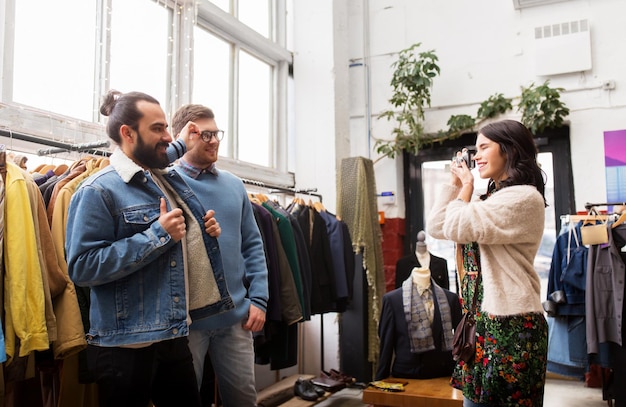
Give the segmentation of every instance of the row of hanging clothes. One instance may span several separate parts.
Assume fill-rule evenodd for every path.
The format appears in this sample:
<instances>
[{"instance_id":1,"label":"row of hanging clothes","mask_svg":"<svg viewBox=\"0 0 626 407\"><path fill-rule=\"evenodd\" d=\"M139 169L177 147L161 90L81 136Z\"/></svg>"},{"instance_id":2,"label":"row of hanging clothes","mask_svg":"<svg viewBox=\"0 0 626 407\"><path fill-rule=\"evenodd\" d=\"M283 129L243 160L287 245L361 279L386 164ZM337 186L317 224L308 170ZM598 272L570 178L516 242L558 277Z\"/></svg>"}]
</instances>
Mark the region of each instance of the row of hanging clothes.
<instances>
[{"instance_id":1,"label":"row of hanging clothes","mask_svg":"<svg viewBox=\"0 0 626 407\"><path fill-rule=\"evenodd\" d=\"M25 170L24 159L18 154L8 161L4 153L0 159L5 170L2 187L3 241L2 247L4 295L3 343L0 352L3 363L1 384L4 388L1 393L3 406L69 406L82 405L78 399L83 392L79 377L79 356L86 347L85 328L88 316L81 304L87 304L84 294L69 278L64 250L66 224L69 204L72 194L87 177L108 165L108 158L85 155L76 161L55 165L41 165L32 171Z\"/></svg>"},{"instance_id":2,"label":"row of hanging clothes","mask_svg":"<svg viewBox=\"0 0 626 407\"><path fill-rule=\"evenodd\" d=\"M71 196L86 178L109 165L108 157L85 155L72 163L39 165L33 172L20 167L18 161L8 160L3 154L4 162L0 157L0 168L6 170L1 197L4 231L3 238L4 278L0 280L8 284L5 297L4 343L0 342L0 356L4 357L4 380L0 380L0 386L6 385L4 392L0 390L0 404L4 406L58 406L97 405L97 389L83 378L81 372L83 350L86 346L85 333L88 322L89 290L75 286L69 278L64 254L65 230ZM273 371L297 365L298 356L298 323L310 320L312 315L345 311L352 298L355 265L351 239L346 224L323 207L320 195L315 194L321 201L305 203L302 198L296 198L285 207L263 194L251 193L250 198L264 243L270 279L270 292L265 329L255 337L256 362L270 365ZM34 309L33 304L45 304L45 309Z\"/></svg>"},{"instance_id":3,"label":"row of hanging clothes","mask_svg":"<svg viewBox=\"0 0 626 407\"><path fill-rule=\"evenodd\" d=\"M306 202L297 196L287 205L283 205L261 193L250 193L249 197L263 239L268 267L269 289L269 298L264 331L255 335L255 355L257 364L269 364L271 370L279 370L294 366L298 363L298 323L311 320L311 316L332 312L343 313L352 300L355 263L351 240L347 225L335 215L325 209L321 202Z\"/></svg>"},{"instance_id":4,"label":"row of hanging clothes","mask_svg":"<svg viewBox=\"0 0 626 407\"><path fill-rule=\"evenodd\" d=\"M547 297L543 304L548 317L549 329L548 371L561 375L584 379L587 387L602 387L603 398L609 405L626 406L626 389L623 385L626 381L626 349L623 344L626 332L623 328L625 310L624 299L625 293L626 245L626 206L622 203L586 204L588 214L569 214L561 216L562 227L555 244L548 280ZM612 209L609 213L597 211L602 205Z\"/></svg>"}]
</instances>

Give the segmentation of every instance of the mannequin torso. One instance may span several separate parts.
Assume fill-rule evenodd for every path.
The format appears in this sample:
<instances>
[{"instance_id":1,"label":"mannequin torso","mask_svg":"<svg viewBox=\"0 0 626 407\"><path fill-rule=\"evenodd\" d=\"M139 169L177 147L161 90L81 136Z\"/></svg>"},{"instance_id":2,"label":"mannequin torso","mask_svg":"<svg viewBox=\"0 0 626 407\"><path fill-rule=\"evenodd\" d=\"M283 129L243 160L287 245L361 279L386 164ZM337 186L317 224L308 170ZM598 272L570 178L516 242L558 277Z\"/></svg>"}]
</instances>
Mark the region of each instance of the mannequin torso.
<instances>
[{"instance_id":1,"label":"mannequin torso","mask_svg":"<svg viewBox=\"0 0 626 407\"><path fill-rule=\"evenodd\" d=\"M422 268L415 267L412 271L412 278L413 282L420 291L424 289L430 288L431 282L431 277L430 270L426 267L420 267Z\"/></svg>"},{"instance_id":2,"label":"mannequin torso","mask_svg":"<svg viewBox=\"0 0 626 407\"><path fill-rule=\"evenodd\" d=\"M416 257L420 264L422 268L426 268L429 269L430 267L430 254L426 249L424 246L423 251L420 251L420 247L418 245L418 249L416 251Z\"/></svg>"}]
</instances>

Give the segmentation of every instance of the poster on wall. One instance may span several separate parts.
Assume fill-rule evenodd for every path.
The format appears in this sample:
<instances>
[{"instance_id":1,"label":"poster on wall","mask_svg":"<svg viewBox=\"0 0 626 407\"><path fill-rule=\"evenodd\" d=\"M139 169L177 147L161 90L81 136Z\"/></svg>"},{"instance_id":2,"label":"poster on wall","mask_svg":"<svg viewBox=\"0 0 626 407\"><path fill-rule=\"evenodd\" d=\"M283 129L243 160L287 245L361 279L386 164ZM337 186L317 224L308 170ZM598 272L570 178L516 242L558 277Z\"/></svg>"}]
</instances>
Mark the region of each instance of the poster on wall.
<instances>
[{"instance_id":1,"label":"poster on wall","mask_svg":"<svg viewBox=\"0 0 626 407\"><path fill-rule=\"evenodd\" d=\"M606 180L607 202L613 203L620 202L626 202L626 130L617 130L613 131L604 131L604 138L605 164Z\"/></svg>"}]
</instances>

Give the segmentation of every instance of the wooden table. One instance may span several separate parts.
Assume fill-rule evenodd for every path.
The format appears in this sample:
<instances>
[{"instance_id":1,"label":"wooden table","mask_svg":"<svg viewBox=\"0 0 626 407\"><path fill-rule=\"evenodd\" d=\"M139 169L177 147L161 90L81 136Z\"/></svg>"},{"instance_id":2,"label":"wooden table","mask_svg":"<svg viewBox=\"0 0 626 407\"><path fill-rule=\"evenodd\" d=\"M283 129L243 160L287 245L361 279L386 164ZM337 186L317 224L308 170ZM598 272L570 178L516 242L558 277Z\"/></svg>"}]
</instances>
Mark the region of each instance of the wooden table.
<instances>
[{"instance_id":1,"label":"wooden table","mask_svg":"<svg viewBox=\"0 0 626 407\"><path fill-rule=\"evenodd\" d=\"M449 383L450 377L441 377L443 378L427 379L422 380L414 379L406 379L409 383L404 388L404 392L389 392L370 387L364 390L362 399L364 403L372 404L375 407L462 407L463 403L463 397L462 392L451 387Z\"/></svg>"}]
</instances>

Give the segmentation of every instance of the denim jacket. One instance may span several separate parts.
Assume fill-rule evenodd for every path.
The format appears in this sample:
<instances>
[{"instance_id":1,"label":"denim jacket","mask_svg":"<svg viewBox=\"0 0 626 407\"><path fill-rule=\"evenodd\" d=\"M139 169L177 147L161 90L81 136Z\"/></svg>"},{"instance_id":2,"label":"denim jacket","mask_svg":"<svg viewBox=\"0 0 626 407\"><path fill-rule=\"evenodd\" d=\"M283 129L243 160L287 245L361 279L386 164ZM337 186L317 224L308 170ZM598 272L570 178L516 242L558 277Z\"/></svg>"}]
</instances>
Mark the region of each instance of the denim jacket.
<instances>
[{"instance_id":1,"label":"denim jacket","mask_svg":"<svg viewBox=\"0 0 626 407\"><path fill-rule=\"evenodd\" d=\"M90 325L87 337L89 343L102 346L119 346L155 342L188 335L188 303L182 244L174 241L158 222L162 192L149 173L142 170L118 149L111 157L111 165L88 178L72 197L68 212L66 251L69 275L76 285L90 287ZM218 243L216 239L203 232L203 237L220 295L220 300L201 310L203 316L213 315L232 309L234 305L227 290ZM164 177L190 209L204 231L203 215L205 211L199 200L177 173L171 171Z\"/></svg>"},{"instance_id":2,"label":"denim jacket","mask_svg":"<svg viewBox=\"0 0 626 407\"><path fill-rule=\"evenodd\" d=\"M548 301L554 301L553 294L558 291L562 291L565 295L562 302L556 302L557 315L585 315L585 284L587 264L588 248L582 244L581 232L582 220L577 224L572 226L571 235L569 229L562 233L558 236L553 250L553 254L549 274L547 291ZM570 250L568 263L568 239Z\"/></svg>"}]
</instances>

